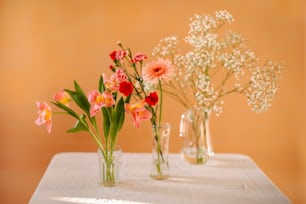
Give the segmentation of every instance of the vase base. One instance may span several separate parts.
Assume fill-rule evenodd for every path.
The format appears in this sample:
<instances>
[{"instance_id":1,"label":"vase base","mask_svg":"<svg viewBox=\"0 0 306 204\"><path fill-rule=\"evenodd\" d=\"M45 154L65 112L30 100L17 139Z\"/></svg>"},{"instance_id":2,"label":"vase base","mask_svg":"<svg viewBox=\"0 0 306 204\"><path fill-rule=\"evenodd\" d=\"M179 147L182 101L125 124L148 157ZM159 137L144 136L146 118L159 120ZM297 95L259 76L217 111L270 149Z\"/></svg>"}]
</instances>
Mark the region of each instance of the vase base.
<instances>
[{"instance_id":1,"label":"vase base","mask_svg":"<svg viewBox=\"0 0 306 204\"><path fill-rule=\"evenodd\" d=\"M183 154L185 155L182 155L182 156L184 160L185 161L192 164L205 164L207 162L207 158L205 156L203 157L197 158L193 156L187 155Z\"/></svg>"},{"instance_id":2,"label":"vase base","mask_svg":"<svg viewBox=\"0 0 306 204\"><path fill-rule=\"evenodd\" d=\"M169 176L169 165L167 159L168 158L162 158L164 159L163 161L159 161L158 159L153 161L151 172L150 174L151 178L158 180L164 180L168 178Z\"/></svg>"},{"instance_id":3,"label":"vase base","mask_svg":"<svg viewBox=\"0 0 306 204\"><path fill-rule=\"evenodd\" d=\"M114 187L118 185L118 183L110 182L101 182L100 185L104 187Z\"/></svg>"},{"instance_id":4,"label":"vase base","mask_svg":"<svg viewBox=\"0 0 306 204\"><path fill-rule=\"evenodd\" d=\"M152 178L156 180L165 180L169 178L169 175L150 175L151 177Z\"/></svg>"},{"instance_id":5,"label":"vase base","mask_svg":"<svg viewBox=\"0 0 306 204\"><path fill-rule=\"evenodd\" d=\"M208 161L209 157L210 156L205 153L206 151L202 149L190 148L184 148L181 153L183 159L187 162L193 164L204 164Z\"/></svg>"}]
</instances>

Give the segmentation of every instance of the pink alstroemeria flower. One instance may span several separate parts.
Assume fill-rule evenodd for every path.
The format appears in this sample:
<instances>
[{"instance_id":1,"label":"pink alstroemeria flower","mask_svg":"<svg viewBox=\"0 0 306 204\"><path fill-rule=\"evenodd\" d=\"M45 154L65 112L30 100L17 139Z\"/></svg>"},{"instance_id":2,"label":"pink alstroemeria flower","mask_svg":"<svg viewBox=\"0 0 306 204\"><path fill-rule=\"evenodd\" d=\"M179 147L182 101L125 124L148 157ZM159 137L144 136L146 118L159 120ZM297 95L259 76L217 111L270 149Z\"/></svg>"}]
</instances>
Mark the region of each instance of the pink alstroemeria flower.
<instances>
[{"instance_id":1,"label":"pink alstroemeria flower","mask_svg":"<svg viewBox=\"0 0 306 204\"><path fill-rule=\"evenodd\" d=\"M141 121L144 121L149 119L152 117L152 113L149 111L144 107L146 103L144 102L146 101L142 100L138 102L137 102L134 104L125 104L125 108L126 112L130 113L131 114L133 123L135 127L139 128L140 126Z\"/></svg>"},{"instance_id":2,"label":"pink alstroemeria flower","mask_svg":"<svg viewBox=\"0 0 306 204\"><path fill-rule=\"evenodd\" d=\"M88 95L88 100L91 106L90 109L90 116L92 117L96 115L96 113L100 111L102 107L110 107L115 104L115 101L111 93L110 93L106 91L101 94L99 91L95 90L91 91L90 91Z\"/></svg>"},{"instance_id":3,"label":"pink alstroemeria flower","mask_svg":"<svg viewBox=\"0 0 306 204\"><path fill-rule=\"evenodd\" d=\"M54 100L63 104L67 106L69 106L69 104L68 104L71 100L71 98L69 94L65 91L62 89L61 91L57 93L54 97Z\"/></svg>"},{"instance_id":4,"label":"pink alstroemeria flower","mask_svg":"<svg viewBox=\"0 0 306 204\"><path fill-rule=\"evenodd\" d=\"M35 122L36 125L40 126L45 124L48 133L51 133L52 125L52 111L50 106L45 102L42 103L38 101L37 100L36 104L39 110L38 111L38 117Z\"/></svg>"}]
</instances>

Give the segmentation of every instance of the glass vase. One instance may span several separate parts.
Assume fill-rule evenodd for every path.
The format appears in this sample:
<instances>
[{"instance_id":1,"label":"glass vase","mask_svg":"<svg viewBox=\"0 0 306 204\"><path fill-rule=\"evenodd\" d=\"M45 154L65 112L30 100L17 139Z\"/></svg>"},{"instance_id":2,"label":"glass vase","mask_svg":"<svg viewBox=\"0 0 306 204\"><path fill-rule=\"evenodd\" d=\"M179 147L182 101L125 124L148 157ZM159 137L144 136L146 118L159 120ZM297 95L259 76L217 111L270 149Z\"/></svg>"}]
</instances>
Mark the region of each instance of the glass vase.
<instances>
[{"instance_id":1,"label":"glass vase","mask_svg":"<svg viewBox=\"0 0 306 204\"><path fill-rule=\"evenodd\" d=\"M99 148L98 151L99 171L99 183L104 186L107 187L111 187L116 186L119 182L119 175L122 161L121 160L122 151L120 147L121 146L115 146L114 148L108 149L104 148L104 152L102 152Z\"/></svg>"},{"instance_id":2,"label":"glass vase","mask_svg":"<svg viewBox=\"0 0 306 204\"><path fill-rule=\"evenodd\" d=\"M184 112L181 117L180 128L180 136L184 138L183 148L182 146L181 154L185 161L194 164L203 164L207 162L209 158L211 158L214 154L211 138L209 126L210 115L210 111L207 111L202 108L198 108L194 107L196 108L191 108Z\"/></svg>"},{"instance_id":3,"label":"glass vase","mask_svg":"<svg viewBox=\"0 0 306 204\"><path fill-rule=\"evenodd\" d=\"M171 127L169 123L164 123L159 126L160 125L153 125L152 127L153 135L152 156L151 177L155 179L160 180L167 179L169 176L168 152L168 150Z\"/></svg>"}]
</instances>

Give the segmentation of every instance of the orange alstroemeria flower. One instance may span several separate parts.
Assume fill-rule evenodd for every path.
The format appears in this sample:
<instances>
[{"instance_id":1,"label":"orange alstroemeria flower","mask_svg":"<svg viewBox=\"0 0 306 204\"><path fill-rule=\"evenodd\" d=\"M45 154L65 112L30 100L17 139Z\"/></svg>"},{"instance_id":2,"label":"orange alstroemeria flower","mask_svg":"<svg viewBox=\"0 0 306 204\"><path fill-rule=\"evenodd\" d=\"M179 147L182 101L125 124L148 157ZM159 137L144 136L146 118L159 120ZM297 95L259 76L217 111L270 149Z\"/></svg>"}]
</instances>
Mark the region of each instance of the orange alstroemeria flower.
<instances>
[{"instance_id":1,"label":"orange alstroemeria flower","mask_svg":"<svg viewBox=\"0 0 306 204\"><path fill-rule=\"evenodd\" d=\"M141 122L149 119L152 117L152 113L144 107L146 103L144 100L142 100L138 102L133 104L125 104L125 108L126 112L130 113L131 114L133 123L135 127L139 128Z\"/></svg>"},{"instance_id":2,"label":"orange alstroemeria flower","mask_svg":"<svg viewBox=\"0 0 306 204\"><path fill-rule=\"evenodd\" d=\"M110 93L106 91L101 94L99 91L95 90L91 91L90 91L88 95L88 100L91 106L90 109L90 116L92 117L96 115L96 113L100 111L102 107L110 107L115 104L115 101L111 93Z\"/></svg>"},{"instance_id":3,"label":"orange alstroemeria flower","mask_svg":"<svg viewBox=\"0 0 306 204\"><path fill-rule=\"evenodd\" d=\"M37 100L36 104L39 110L38 111L38 117L35 122L36 125L40 126L42 125L46 125L46 130L47 128L48 133L51 133L52 125L52 111L50 106L45 102L42 103L38 101Z\"/></svg>"},{"instance_id":4,"label":"orange alstroemeria flower","mask_svg":"<svg viewBox=\"0 0 306 204\"><path fill-rule=\"evenodd\" d=\"M71 100L71 98L69 94L65 91L62 89L61 91L57 93L54 97L54 100L67 106L69 106L69 104L68 104Z\"/></svg>"}]
</instances>

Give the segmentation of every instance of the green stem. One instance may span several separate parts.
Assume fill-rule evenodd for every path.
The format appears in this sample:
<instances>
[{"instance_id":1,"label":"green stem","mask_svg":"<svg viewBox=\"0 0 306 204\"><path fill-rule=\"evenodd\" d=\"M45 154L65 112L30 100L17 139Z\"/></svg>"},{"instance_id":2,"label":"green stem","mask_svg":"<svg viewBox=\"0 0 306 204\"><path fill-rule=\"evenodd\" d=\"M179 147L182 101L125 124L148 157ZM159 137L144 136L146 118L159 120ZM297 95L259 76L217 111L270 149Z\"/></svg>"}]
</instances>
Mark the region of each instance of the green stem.
<instances>
[{"instance_id":1,"label":"green stem","mask_svg":"<svg viewBox=\"0 0 306 204\"><path fill-rule=\"evenodd\" d=\"M196 108L194 108L193 111L192 127L194 135L194 139L193 140L189 145L190 148L193 148L195 146L196 153L195 157L196 161L198 164L202 163L206 161L206 155L204 151L202 150L207 151L207 140L208 128L207 124L209 119L209 111L204 111L204 116L203 121L201 115L203 110L199 110ZM200 126L203 126L203 135L201 131L201 130ZM203 146L204 144L204 148L202 148Z\"/></svg>"},{"instance_id":2,"label":"green stem","mask_svg":"<svg viewBox=\"0 0 306 204\"><path fill-rule=\"evenodd\" d=\"M158 175L161 176L163 175L163 172L161 170L161 163L165 162L164 161L163 153L161 147L160 141L159 130L160 126L157 126L156 123L153 127L154 134L155 146L157 154L157 159L156 166Z\"/></svg>"},{"instance_id":3,"label":"green stem","mask_svg":"<svg viewBox=\"0 0 306 204\"><path fill-rule=\"evenodd\" d=\"M105 154L103 146L101 142L90 128L89 127L88 131L90 134L90 135L94 140L97 144L103 155Z\"/></svg>"},{"instance_id":4,"label":"green stem","mask_svg":"<svg viewBox=\"0 0 306 204\"><path fill-rule=\"evenodd\" d=\"M112 186L116 184L116 170L117 166L116 163L116 159L113 158L113 150L112 148L110 149L105 149L105 152L104 163L100 165L102 165L103 169L101 169L102 176L102 180L101 182L106 186Z\"/></svg>"},{"instance_id":5,"label":"green stem","mask_svg":"<svg viewBox=\"0 0 306 204\"><path fill-rule=\"evenodd\" d=\"M62 112L54 111L53 114L69 114L66 112Z\"/></svg>"},{"instance_id":6,"label":"green stem","mask_svg":"<svg viewBox=\"0 0 306 204\"><path fill-rule=\"evenodd\" d=\"M93 125L95 129L96 133L99 137L96 138L101 142L102 142L102 138L101 137L100 131L97 125L96 119L94 117L93 124Z\"/></svg>"},{"instance_id":7,"label":"green stem","mask_svg":"<svg viewBox=\"0 0 306 204\"><path fill-rule=\"evenodd\" d=\"M159 127L161 125L162 117L162 111L163 97L163 92L162 87L161 80L159 80L159 84L160 94L160 103L159 118Z\"/></svg>"}]
</instances>

